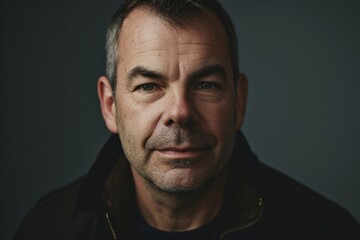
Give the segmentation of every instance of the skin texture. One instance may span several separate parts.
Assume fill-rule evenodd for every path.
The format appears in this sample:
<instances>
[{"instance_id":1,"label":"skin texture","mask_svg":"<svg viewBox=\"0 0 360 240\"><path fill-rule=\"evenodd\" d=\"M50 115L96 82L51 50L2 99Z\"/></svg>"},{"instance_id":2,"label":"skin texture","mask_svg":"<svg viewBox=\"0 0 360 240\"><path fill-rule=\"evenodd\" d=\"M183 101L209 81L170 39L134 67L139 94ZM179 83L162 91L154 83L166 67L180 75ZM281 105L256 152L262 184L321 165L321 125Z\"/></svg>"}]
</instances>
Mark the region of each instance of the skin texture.
<instances>
[{"instance_id":1,"label":"skin texture","mask_svg":"<svg viewBox=\"0 0 360 240\"><path fill-rule=\"evenodd\" d=\"M117 82L114 96L109 81L105 76L99 79L98 90L103 116L109 131L119 134L125 154L130 163L135 183L139 208L145 219L152 225L163 230L176 231L188 230L200 226L211 219L221 209L223 189L226 177L226 166L232 155L235 132L242 126L247 89L246 80L241 74L237 84L234 83L230 54L224 29L218 19L209 13L197 18L190 24L183 26L175 26L165 21L144 7L133 10L124 22L119 39L119 63L117 67Z\"/></svg>"}]
</instances>

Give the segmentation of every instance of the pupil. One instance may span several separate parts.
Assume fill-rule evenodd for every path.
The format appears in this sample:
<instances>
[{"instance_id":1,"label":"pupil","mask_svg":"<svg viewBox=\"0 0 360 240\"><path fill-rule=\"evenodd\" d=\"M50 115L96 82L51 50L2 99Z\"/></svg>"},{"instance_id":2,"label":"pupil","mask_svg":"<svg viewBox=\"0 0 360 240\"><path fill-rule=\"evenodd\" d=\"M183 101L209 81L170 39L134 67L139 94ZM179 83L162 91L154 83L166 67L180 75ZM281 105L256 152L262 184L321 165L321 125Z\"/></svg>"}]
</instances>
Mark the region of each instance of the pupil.
<instances>
[{"instance_id":1,"label":"pupil","mask_svg":"<svg viewBox=\"0 0 360 240\"><path fill-rule=\"evenodd\" d=\"M153 86L150 84L147 84L143 85L143 90L153 90Z\"/></svg>"},{"instance_id":2,"label":"pupil","mask_svg":"<svg viewBox=\"0 0 360 240\"><path fill-rule=\"evenodd\" d=\"M203 83L202 82L201 87L207 89L211 87L211 84L209 83L205 83L207 82Z\"/></svg>"}]
</instances>

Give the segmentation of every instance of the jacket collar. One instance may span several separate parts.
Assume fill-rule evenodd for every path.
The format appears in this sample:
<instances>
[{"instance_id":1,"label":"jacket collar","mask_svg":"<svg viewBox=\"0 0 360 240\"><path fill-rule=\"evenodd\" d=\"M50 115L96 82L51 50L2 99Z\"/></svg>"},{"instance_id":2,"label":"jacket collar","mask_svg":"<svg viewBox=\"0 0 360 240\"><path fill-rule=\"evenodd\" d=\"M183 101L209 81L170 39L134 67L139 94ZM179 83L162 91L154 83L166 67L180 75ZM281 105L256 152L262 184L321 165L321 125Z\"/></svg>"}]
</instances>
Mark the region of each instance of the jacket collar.
<instances>
[{"instance_id":1,"label":"jacket collar","mask_svg":"<svg viewBox=\"0 0 360 240\"><path fill-rule=\"evenodd\" d=\"M85 178L77 194L73 215L74 219L80 212L95 212L104 207L103 201L105 200L106 207L115 209L115 215L120 214L127 217L123 222L120 220L119 225L123 226L127 229L131 230L131 219L128 218L134 214L126 214L126 212L133 211L135 203L135 197L134 187L129 165L123 152L118 135L112 135L105 144ZM230 164L230 173L225 193L224 210L225 222L227 229L236 228L249 225L249 222L255 222L261 215L263 206L261 197L253 188L256 176L256 165L258 161L256 157L252 152L243 134L239 131L236 136L233 158ZM112 184L118 184L120 181L121 185L116 187L121 190L114 194L110 194L106 189L112 188ZM106 199L110 199L112 203L121 203L116 206L107 203Z\"/></svg>"},{"instance_id":2,"label":"jacket collar","mask_svg":"<svg viewBox=\"0 0 360 240\"><path fill-rule=\"evenodd\" d=\"M83 181L76 196L73 214L73 218L77 218L75 217L82 212L96 212L101 204L101 197L104 191L104 187L107 180L116 163L121 160L122 156L124 155L121 146L120 141L117 135L111 135L102 148L88 172Z\"/></svg>"},{"instance_id":3,"label":"jacket collar","mask_svg":"<svg viewBox=\"0 0 360 240\"><path fill-rule=\"evenodd\" d=\"M255 155L251 150L242 132L238 132L236 137L233 157L230 166L230 171L225 194L224 208L225 222L225 230L229 231L234 228L238 230L247 228L256 223L261 217L263 210L263 200L259 193L255 189L257 183L256 174L256 167L258 163L257 157Z\"/></svg>"}]
</instances>

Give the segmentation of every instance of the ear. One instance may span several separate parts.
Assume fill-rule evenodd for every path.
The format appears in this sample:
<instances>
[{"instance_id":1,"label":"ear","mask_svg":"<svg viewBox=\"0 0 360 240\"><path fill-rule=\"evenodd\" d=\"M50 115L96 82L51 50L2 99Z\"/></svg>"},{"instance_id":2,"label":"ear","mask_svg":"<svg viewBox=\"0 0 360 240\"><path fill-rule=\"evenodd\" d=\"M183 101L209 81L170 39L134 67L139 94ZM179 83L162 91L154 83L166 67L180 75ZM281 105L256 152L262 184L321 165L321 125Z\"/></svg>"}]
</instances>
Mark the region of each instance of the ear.
<instances>
[{"instance_id":1,"label":"ear","mask_svg":"<svg viewBox=\"0 0 360 240\"><path fill-rule=\"evenodd\" d=\"M240 130L243 124L245 115L246 107L248 92L248 81L246 75L240 72L239 77L236 86L235 85L236 91L236 130Z\"/></svg>"},{"instance_id":2,"label":"ear","mask_svg":"<svg viewBox=\"0 0 360 240\"><path fill-rule=\"evenodd\" d=\"M112 87L108 78L104 76L101 76L98 81L97 90L101 108L102 115L107 127L110 132L117 134L118 132L116 121L116 111L115 100L113 94Z\"/></svg>"}]
</instances>

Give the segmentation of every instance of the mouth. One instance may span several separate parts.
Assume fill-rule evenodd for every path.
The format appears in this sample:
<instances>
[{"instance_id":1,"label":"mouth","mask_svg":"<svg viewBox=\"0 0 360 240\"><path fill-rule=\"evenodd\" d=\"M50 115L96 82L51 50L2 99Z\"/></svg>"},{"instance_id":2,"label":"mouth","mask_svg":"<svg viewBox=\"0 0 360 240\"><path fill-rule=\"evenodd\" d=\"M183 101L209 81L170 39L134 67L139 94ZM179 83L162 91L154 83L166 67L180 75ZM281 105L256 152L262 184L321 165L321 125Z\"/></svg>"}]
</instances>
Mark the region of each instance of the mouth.
<instances>
[{"instance_id":1,"label":"mouth","mask_svg":"<svg viewBox=\"0 0 360 240\"><path fill-rule=\"evenodd\" d=\"M158 149L154 150L156 151L162 155L168 158L177 158L181 159L188 158L195 158L200 156L205 153L208 149L207 148L189 147L165 147L167 148Z\"/></svg>"}]
</instances>

